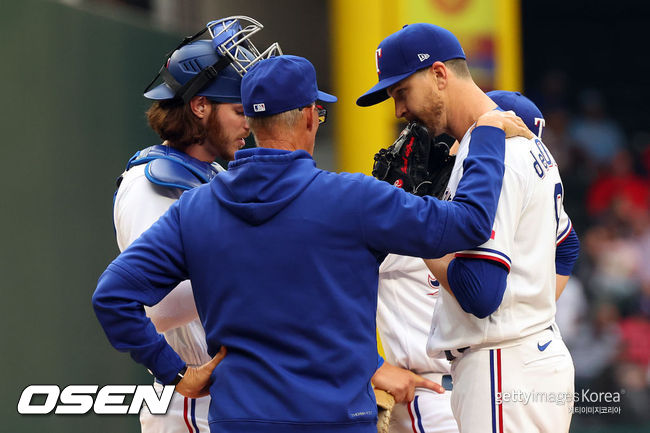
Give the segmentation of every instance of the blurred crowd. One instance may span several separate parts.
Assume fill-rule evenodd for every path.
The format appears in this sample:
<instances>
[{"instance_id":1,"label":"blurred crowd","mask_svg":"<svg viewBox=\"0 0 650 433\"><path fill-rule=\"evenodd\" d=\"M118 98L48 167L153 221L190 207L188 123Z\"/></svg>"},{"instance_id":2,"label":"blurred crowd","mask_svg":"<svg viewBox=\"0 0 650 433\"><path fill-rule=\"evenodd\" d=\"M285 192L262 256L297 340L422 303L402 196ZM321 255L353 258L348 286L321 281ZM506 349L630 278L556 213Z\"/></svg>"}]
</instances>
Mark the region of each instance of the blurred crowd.
<instances>
[{"instance_id":1,"label":"blurred crowd","mask_svg":"<svg viewBox=\"0 0 650 433\"><path fill-rule=\"evenodd\" d=\"M603 94L593 89L569 89L566 77L561 71L548 72L537 92L528 94L540 107L546 121L542 139L555 157L563 179L565 193L564 202L581 242L581 253L568 286L558 302L557 322L574 359L576 374L576 391L587 389L593 392L621 392L621 402L604 404L603 406L620 406L622 413L599 416L575 414L574 422L580 425L608 422L647 423L650 419L650 259L650 133L641 129L650 127L642 124L637 131L623 130L617 120L608 115L607 102ZM566 99L572 94L576 95L574 102Z\"/></svg>"}]
</instances>

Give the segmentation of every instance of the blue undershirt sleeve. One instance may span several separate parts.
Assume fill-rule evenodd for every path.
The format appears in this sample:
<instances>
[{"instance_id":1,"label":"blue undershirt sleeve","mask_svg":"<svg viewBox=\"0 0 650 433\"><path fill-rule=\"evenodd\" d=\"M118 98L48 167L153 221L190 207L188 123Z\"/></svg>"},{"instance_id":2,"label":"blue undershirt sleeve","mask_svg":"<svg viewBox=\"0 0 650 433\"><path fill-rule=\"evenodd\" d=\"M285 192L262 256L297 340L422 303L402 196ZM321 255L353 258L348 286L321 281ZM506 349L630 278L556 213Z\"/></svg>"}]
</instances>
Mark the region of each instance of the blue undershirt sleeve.
<instances>
[{"instance_id":1,"label":"blue undershirt sleeve","mask_svg":"<svg viewBox=\"0 0 650 433\"><path fill-rule=\"evenodd\" d=\"M500 305L506 288L507 270L501 265L493 261L480 259L456 258L448 265L447 276L450 287L462 309L466 312L472 314L481 319L486 317L493 313Z\"/></svg>"},{"instance_id":2,"label":"blue undershirt sleeve","mask_svg":"<svg viewBox=\"0 0 650 433\"><path fill-rule=\"evenodd\" d=\"M570 233L557 247L555 260L556 270L557 274L566 276L570 275L578 256L580 248L580 243L574 228L573 227Z\"/></svg>"}]
</instances>

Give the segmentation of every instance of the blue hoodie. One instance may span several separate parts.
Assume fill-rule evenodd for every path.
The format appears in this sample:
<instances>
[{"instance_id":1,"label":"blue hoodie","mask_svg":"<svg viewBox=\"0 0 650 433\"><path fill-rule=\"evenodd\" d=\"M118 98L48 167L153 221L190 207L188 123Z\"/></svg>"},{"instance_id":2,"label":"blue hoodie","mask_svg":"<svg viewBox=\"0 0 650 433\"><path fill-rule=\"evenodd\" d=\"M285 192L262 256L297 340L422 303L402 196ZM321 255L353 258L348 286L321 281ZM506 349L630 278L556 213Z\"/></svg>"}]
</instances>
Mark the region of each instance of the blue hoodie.
<instances>
[{"instance_id":1,"label":"blue hoodie","mask_svg":"<svg viewBox=\"0 0 650 433\"><path fill-rule=\"evenodd\" d=\"M229 352L212 374L210 421L213 430L221 432L374 432L377 413L370 380L377 367L375 320L379 263L387 252L429 258L476 246L489 239L503 178L504 132L496 128L479 127L474 130L462 178L453 203L418 197L362 174L337 174L317 169L309 153L260 148L238 151L228 170L209 183L187 192L146 232L109 265L100 278L92 303L111 343L150 369L163 383L170 383L184 364L144 314L143 305L156 305L179 281L191 278L198 312L206 332L208 351L213 357L224 344Z\"/></svg>"}]
</instances>

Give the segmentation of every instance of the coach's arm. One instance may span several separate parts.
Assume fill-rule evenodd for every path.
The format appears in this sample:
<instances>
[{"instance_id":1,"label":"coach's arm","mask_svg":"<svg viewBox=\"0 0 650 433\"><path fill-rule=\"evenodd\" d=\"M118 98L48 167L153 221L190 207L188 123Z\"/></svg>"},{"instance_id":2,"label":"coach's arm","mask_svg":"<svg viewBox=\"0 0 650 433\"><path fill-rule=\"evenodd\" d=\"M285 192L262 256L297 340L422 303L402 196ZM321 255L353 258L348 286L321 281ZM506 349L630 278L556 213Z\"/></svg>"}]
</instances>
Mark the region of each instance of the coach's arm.
<instances>
[{"instance_id":1,"label":"coach's arm","mask_svg":"<svg viewBox=\"0 0 650 433\"><path fill-rule=\"evenodd\" d=\"M532 134L519 118L508 112L493 111L482 115L473 131L468 153L463 162L464 174L460 181L453 201L440 201L433 197L418 197L396 188L389 184L371 178L361 179L364 186L358 199L363 203L359 225L366 243L374 250L418 257L440 257L451 252L472 248L489 240L496 213L504 172L505 137L514 135L531 136Z\"/></svg>"},{"instance_id":2,"label":"coach's arm","mask_svg":"<svg viewBox=\"0 0 650 433\"><path fill-rule=\"evenodd\" d=\"M151 306L157 304L180 282L189 278L185 261L180 229L178 201L165 214L111 263L100 277L92 298L92 302L96 315L110 342L117 350L128 352L135 361L144 365L164 384L173 384L179 377L179 373L186 368L186 364L157 331L154 325L145 313L144 306ZM212 371L225 355L223 348L214 358L203 366L196 368L188 367L183 378L177 385L177 390L185 396L194 398L208 394L209 377Z\"/></svg>"}]
</instances>

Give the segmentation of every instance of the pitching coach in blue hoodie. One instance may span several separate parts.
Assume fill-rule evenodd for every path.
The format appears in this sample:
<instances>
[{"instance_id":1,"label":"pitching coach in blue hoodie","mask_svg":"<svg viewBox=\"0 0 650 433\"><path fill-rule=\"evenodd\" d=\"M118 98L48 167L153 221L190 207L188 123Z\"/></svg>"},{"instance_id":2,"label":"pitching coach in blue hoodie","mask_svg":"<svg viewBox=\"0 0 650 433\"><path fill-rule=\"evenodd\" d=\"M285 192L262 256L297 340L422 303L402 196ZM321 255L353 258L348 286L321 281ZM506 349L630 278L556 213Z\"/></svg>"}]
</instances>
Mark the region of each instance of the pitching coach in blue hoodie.
<instances>
[{"instance_id":1,"label":"pitching coach in blue hoodie","mask_svg":"<svg viewBox=\"0 0 650 433\"><path fill-rule=\"evenodd\" d=\"M489 239L502 183L505 135L526 131L525 125L507 113L492 112L480 117L473 132L463 176L453 202L443 202L431 197L418 197L362 174L332 173L317 168L311 156L319 123L326 113L315 101L335 102L337 98L318 90L314 68L304 57L280 56L261 61L242 80L242 102L259 147L238 151L227 172L221 173L210 183L187 192L147 231L108 266L100 278L93 299L94 310L112 345L146 366L163 384L176 384L178 392L191 397L211 393L210 418L212 432L375 432L376 406L370 380L378 367L375 332L378 273L379 262L388 253L432 258L477 246ZM191 278L197 309L204 328L212 362L198 368L188 368L146 317L143 306L155 305L181 281Z\"/></svg>"}]
</instances>

